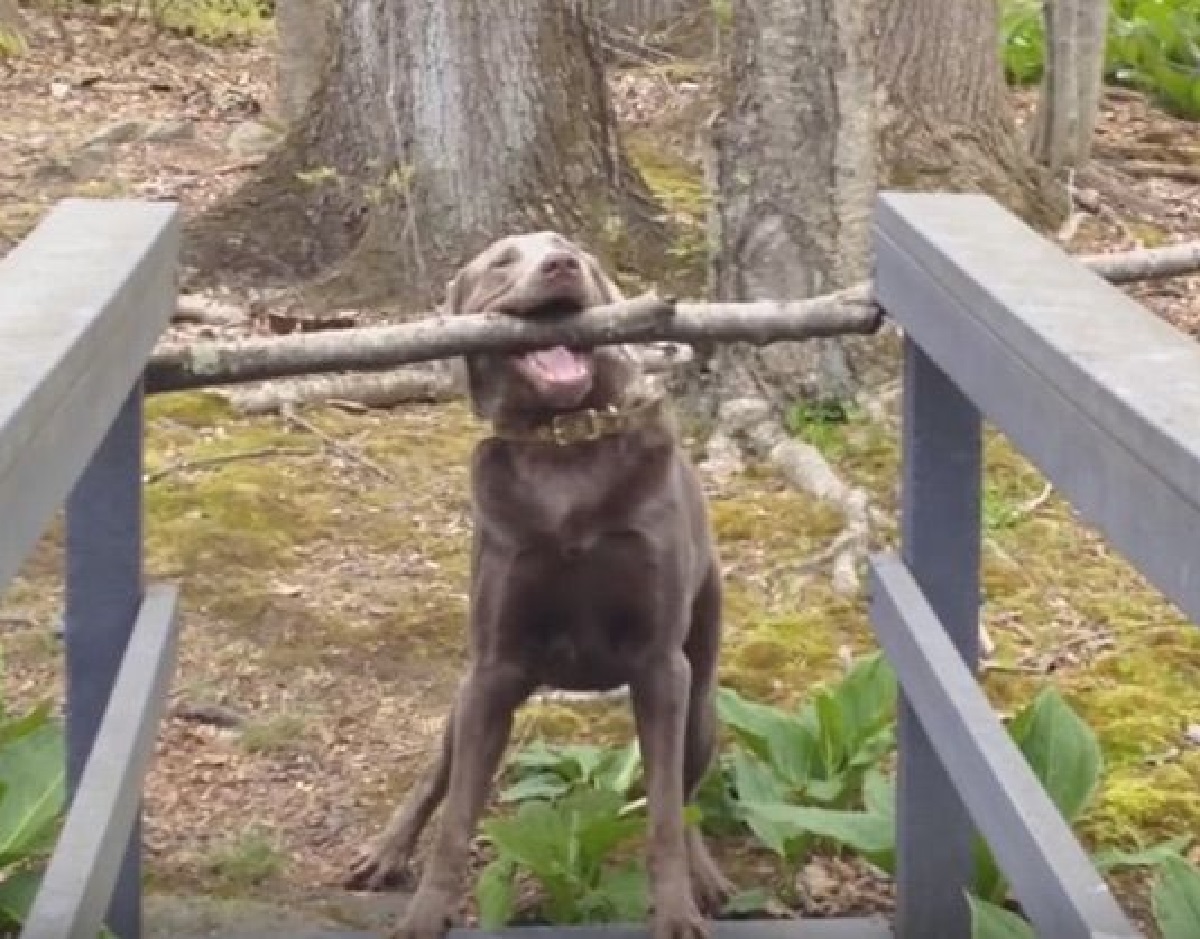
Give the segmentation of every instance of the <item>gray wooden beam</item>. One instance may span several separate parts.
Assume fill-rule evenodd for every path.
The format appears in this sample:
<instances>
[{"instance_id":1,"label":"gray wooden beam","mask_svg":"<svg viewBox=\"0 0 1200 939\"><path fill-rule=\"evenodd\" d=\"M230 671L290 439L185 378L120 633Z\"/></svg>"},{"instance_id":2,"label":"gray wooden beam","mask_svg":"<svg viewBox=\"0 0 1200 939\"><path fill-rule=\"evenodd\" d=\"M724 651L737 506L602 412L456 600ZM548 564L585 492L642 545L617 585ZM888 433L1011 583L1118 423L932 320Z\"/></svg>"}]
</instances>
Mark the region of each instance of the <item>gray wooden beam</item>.
<instances>
[{"instance_id":1,"label":"gray wooden beam","mask_svg":"<svg viewBox=\"0 0 1200 939\"><path fill-rule=\"evenodd\" d=\"M141 799L142 785L152 752L172 675L177 644L177 587L159 584L148 588L92 751L35 901L20 939L94 939L104 919Z\"/></svg>"},{"instance_id":2,"label":"gray wooden beam","mask_svg":"<svg viewBox=\"0 0 1200 939\"><path fill-rule=\"evenodd\" d=\"M871 559L871 618L877 634L934 749L1040 936L1050 939L1092 939L1097 933L1127 939L1141 935L1130 923L997 716L911 573L896 555L877 555ZM926 821L936 829L936 817Z\"/></svg>"},{"instance_id":3,"label":"gray wooden beam","mask_svg":"<svg viewBox=\"0 0 1200 939\"><path fill-rule=\"evenodd\" d=\"M904 365L902 528L902 549L907 564L924 591L950 643L973 673L978 661L982 439L980 412L912 340L906 337ZM902 686L898 704L897 839L895 931L898 939L959 939L970 934L970 912L964 895L972 879L974 828L953 782L938 759L928 733L914 713L907 686Z\"/></svg>"},{"instance_id":4,"label":"gray wooden beam","mask_svg":"<svg viewBox=\"0 0 1200 939\"><path fill-rule=\"evenodd\" d=\"M0 544L0 588L6 585L67 495L130 392L173 309L180 224L177 209L172 203L67 199L54 208L38 227L0 262L0 514L5 529Z\"/></svg>"},{"instance_id":5,"label":"gray wooden beam","mask_svg":"<svg viewBox=\"0 0 1200 939\"><path fill-rule=\"evenodd\" d=\"M876 297L885 310L970 399L1051 479L1059 491L1157 586L1193 619L1200 621L1200 351L1200 346L1073 259L985 196L886 193L877 202L875 226Z\"/></svg>"},{"instance_id":6,"label":"gray wooden beam","mask_svg":"<svg viewBox=\"0 0 1200 939\"><path fill-rule=\"evenodd\" d=\"M137 382L68 498L66 518L66 596L64 625L66 680L67 791L70 799L77 791L130 641L143 598L143 421L141 381ZM141 939L141 826L138 812L128 836L129 843L112 896L107 925L122 939Z\"/></svg>"}]
</instances>

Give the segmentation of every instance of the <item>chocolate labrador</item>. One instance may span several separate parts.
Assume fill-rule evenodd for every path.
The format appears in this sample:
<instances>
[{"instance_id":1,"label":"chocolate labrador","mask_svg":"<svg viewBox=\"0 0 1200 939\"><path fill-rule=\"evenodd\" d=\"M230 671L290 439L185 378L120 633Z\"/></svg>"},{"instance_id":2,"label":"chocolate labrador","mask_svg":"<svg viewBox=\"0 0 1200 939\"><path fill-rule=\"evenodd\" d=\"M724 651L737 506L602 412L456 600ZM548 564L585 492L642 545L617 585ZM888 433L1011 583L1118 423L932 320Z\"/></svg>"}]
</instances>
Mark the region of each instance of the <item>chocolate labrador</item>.
<instances>
[{"instance_id":1,"label":"chocolate labrador","mask_svg":"<svg viewBox=\"0 0 1200 939\"><path fill-rule=\"evenodd\" d=\"M444 813L413 898L393 938L440 939L458 907L472 840L510 733L514 711L538 688L601 692L628 685L645 769L654 939L700 939L710 933L704 916L716 913L732 892L696 829L685 824L683 809L712 761L715 744L715 683L721 627L721 583L705 500L661 396L639 401L634 357L619 345L583 350L559 347L522 354L472 354L464 363L474 413L491 423L493 433L478 445L472 461L473 536L470 593L469 667L448 719L439 756L381 833L356 860L347 885L379 890L403 876L420 832L444 798ZM528 318L563 316L622 298L593 257L556 233L544 232L503 238L474 259L449 283L446 305L450 313L490 311Z\"/></svg>"}]
</instances>

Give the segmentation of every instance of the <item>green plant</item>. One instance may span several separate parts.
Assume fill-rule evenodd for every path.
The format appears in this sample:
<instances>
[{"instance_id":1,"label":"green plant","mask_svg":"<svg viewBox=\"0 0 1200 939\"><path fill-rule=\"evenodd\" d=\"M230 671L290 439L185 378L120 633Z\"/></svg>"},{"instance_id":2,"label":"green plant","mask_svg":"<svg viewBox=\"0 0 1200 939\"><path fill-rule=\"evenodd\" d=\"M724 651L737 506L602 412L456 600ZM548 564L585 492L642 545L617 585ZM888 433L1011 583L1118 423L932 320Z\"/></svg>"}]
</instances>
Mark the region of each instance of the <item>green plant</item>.
<instances>
[{"instance_id":1,"label":"green plant","mask_svg":"<svg viewBox=\"0 0 1200 939\"><path fill-rule=\"evenodd\" d=\"M1008 81L1014 84L1025 85L1040 81L1043 73L1045 56L1045 40L1042 13L1042 0L1003 0L1000 9L1000 24L1002 59Z\"/></svg>"},{"instance_id":2,"label":"green plant","mask_svg":"<svg viewBox=\"0 0 1200 939\"><path fill-rule=\"evenodd\" d=\"M785 416L785 425L791 434L815 447L828 457L836 457L845 450L844 434L845 426L859 416L857 408L833 397L817 401L802 401L790 407Z\"/></svg>"},{"instance_id":3,"label":"green plant","mask_svg":"<svg viewBox=\"0 0 1200 939\"><path fill-rule=\"evenodd\" d=\"M742 820L761 841L782 856L793 859L805 848L808 836L826 837L873 855L888 849L881 832L888 824L888 783L876 768L894 747L895 677L883 656L877 653L857 661L837 684L823 690L795 713L744 699L730 688L719 690L717 711L738 742L729 759L730 782ZM853 810L868 804L866 813Z\"/></svg>"},{"instance_id":4,"label":"green plant","mask_svg":"<svg viewBox=\"0 0 1200 939\"><path fill-rule=\"evenodd\" d=\"M509 923L515 914L517 874L526 873L538 881L546 897L540 911L543 918L554 924L643 919L647 911L646 871L636 859L618 863L611 857L644 831L645 816L619 793L609 789L579 787L554 802L535 798L522 803L513 816L489 818L482 827L497 854L481 873L476 891L482 926L496 929Z\"/></svg>"},{"instance_id":5,"label":"green plant","mask_svg":"<svg viewBox=\"0 0 1200 939\"><path fill-rule=\"evenodd\" d=\"M1106 49L1106 78L1142 88L1154 94L1168 110L1186 118L1200 118L1200 8L1191 0L1113 0Z\"/></svg>"},{"instance_id":6,"label":"green plant","mask_svg":"<svg viewBox=\"0 0 1200 939\"><path fill-rule=\"evenodd\" d=\"M1111 0L1105 51L1105 76L1108 80L1142 89L1155 96L1163 107L1180 116L1191 119L1200 118L1200 6L1192 0ZM1000 39L1003 62L1008 80L1015 84L1032 84L1041 80L1045 63L1046 42L1041 0L1000 0Z\"/></svg>"},{"instance_id":7,"label":"green plant","mask_svg":"<svg viewBox=\"0 0 1200 939\"><path fill-rule=\"evenodd\" d=\"M8 715L0 702L0 931L19 927L35 894L61 822L65 798L65 758L63 733L59 724L51 718L49 705L44 703L21 716Z\"/></svg>"},{"instance_id":8,"label":"green plant","mask_svg":"<svg viewBox=\"0 0 1200 939\"><path fill-rule=\"evenodd\" d=\"M587 744L551 745L539 741L513 755L506 769L506 777L511 781L499 794L498 801L503 805L535 799L558 799L579 788L599 787L628 797L641 771L641 757L637 743L634 739L624 748L616 749Z\"/></svg>"},{"instance_id":9,"label":"green plant","mask_svg":"<svg viewBox=\"0 0 1200 939\"><path fill-rule=\"evenodd\" d=\"M1177 853L1167 853L1155 860L1158 871L1152 887L1151 902L1154 919L1163 939L1197 939L1197 926L1200 922L1200 870ZM1031 925L1022 917L996 904L969 896L972 925L972 939L1036 939L1036 934Z\"/></svg>"},{"instance_id":10,"label":"green plant","mask_svg":"<svg viewBox=\"0 0 1200 939\"><path fill-rule=\"evenodd\" d=\"M269 14L265 4L259 0L157 0L151 6L151 16L160 27L194 36L204 42L217 43L250 39L266 30L270 25Z\"/></svg>"}]
</instances>

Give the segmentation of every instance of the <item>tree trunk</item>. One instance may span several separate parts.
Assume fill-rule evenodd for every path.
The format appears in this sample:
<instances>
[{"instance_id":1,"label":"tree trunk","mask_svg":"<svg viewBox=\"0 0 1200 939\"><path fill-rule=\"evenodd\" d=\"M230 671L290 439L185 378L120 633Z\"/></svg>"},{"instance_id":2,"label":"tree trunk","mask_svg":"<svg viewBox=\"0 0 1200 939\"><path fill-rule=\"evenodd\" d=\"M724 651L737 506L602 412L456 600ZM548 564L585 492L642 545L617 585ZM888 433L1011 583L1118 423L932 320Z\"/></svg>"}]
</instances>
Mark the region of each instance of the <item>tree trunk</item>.
<instances>
[{"instance_id":1,"label":"tree trunk","mask_svg":"<svg viewBox=\"0 0 1200 939\"><path fill-rule=\"evenodd\" d=\"M871 196L874 190L874 154L872 128L873 56L867 5L856 0L745 0L733 4L732 71L715 129L709 180L714 196L710 219L714 250L709 291L722 300L811 297L866 278ZM741 346L715 349L706 364L719 396L772 393L779 399L848 394L854 385L847 353L853 343L825 340L753 350Z\"/></svg>"},{"instance_id":2,"label":"tree trunk","mask_svg":"<svg viewBox=\"0 0 1200 939\"><path fill-rule=\"evenodd\" d=\"M1066 168L1082 168L1090 158L1092 139L1098 118L1101 98L1108 10L1108 0L1049 0L1044 4L1046 62L1032 141L1032 151L1038 161L1056 175Z\"/></svg>"},{"instance_id":3,"label":"tree trunk","mask_svg":"<svg viewBox=\"0 0 1200 939\"><path fill-rule=\"evenodd\" d=\"M499 235L532 228L553 228L582 240L611 264L660 251L663 238L652 198L622 151L590 28L577 5L551 0L342 0L341 29L333 67L308 116L249 186L196 226L195 266L257 276L309 277L325 271L310 296L318 303L373 304L396 302L421 310L440 297L446 281L467 258Z\"/></svg>"},{"instance_id":4,"label":"tree trunk","mask_svg":"<svg viewBox=\"0 0 1200 939\"><path fill-rule=\"evenodd\" d=\"M995 0L880 0L875 23L860 0L747 0L733 4L732 75L714 135L711 290L722 299L800 298L842 287L865 277L868 264L870 209L876 187L987 192L1035 224L1052 224L1066 207L1060 191L1025 151L1008 104L999 60ZM710 411L719 400L766 394L777 404L802 398L844 398L895 373L897 344L891 331L884 337L835 339L767 349L725 348L704 359L708 371L693 381L711 392L701 401Z\"/></svg>"},{"instance_id":5,"label":"tree trunk","mask_svg":"<svg viewBox=\"0 0 1200 939\"><path fill-rule=\"evenodd\" d=\"M1056 225L1067 209L1065 195L1025 152L1006 93L999 56L996 0L881 0L878 83L884 103L878 121L881 186L888 188L986 192L1038 228Z\"/></svg>"},{"instance_id":6,"label":"tree trunk","mask_svg":"<svg viewBox=\"0 0 1200 939\"><path fill-rule=\"evenodd\" d=\"M278 99L281 117L293 126L302 121L313 98L324 82L338 35L338 6L336 0L275 0L275 22L278 40L277 71Z\"/></svg>"}]
</instances>

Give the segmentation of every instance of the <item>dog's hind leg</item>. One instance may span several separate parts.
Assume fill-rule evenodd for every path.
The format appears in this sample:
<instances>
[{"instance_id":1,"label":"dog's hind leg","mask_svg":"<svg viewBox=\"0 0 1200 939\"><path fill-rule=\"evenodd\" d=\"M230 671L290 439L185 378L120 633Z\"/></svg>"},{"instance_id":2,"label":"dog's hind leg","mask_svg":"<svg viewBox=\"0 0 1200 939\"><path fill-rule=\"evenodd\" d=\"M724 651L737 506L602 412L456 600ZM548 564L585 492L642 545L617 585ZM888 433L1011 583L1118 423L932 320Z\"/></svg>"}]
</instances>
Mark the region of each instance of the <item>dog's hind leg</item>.
<instances>
[{"instance_id":1,"label":"dog's hind leg","mask_svg":"<svg viewBox=\"0 0 1200 939\"><path fill-rule=\"evenodd\" d=\"M383 890L403 885L407 879L409 863L419 836L444 798L449 785L457 708L453 706L444 726L438 757L427 768L416 786L394 812L384 830L359 852L345 881L347 889Z\"/></svg>"},{"instance_id":2,"label":"dog's hind leg","mask_svg":"<svg viewBox=\"0 0 1200 939\"><path fill-rule=\"evenodd\" d=\"M693 620L685 649L691 668L692 679L689 694L684 756L684 793L687 800L693 799L715 756L717 733L717 719L715 698L717 661L721 629L720 617L721 595L719 576L714 566L693 606ZM720 912L736 889L724 875L708 850L700 830L694 826L687 826L686 837L691 883L697 904L705 915L712 916Z\"/></svg>"}]
</instances>

